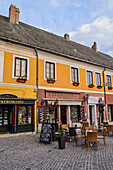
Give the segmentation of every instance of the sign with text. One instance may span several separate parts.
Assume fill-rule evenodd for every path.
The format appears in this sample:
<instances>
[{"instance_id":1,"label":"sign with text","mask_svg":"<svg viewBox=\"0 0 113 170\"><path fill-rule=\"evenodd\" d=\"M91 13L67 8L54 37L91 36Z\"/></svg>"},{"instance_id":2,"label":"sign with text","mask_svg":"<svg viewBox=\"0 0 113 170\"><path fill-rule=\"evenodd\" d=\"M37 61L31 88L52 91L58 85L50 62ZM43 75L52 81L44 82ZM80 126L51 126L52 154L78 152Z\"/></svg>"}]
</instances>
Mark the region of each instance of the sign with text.
<instances>
[{"instance_id":1,"label":"sign with text","mask_svg":"<svg viewBox=\"0 0 113 170\"><path fill-rule=\"evenodd\" d=\"M104 98L105 97L97 97L89 96L88 100L88 104L100 104L100 100L102 100L103 102Z\"/></svg>"},{"instance_id":2,"label":"sign with text","mask_svg":"<svg viewBox=\"0 0 113 170\"><path fill-rule=\"evenodd\" d=\"M56 92L52 91L51 93L51 91L47 91L46 94L46 98L50 98L59 99L80 99L80 94L78 93L70 93L60 92Z\"/></svg>"},{"instance_id":3,"label":"sign with text","mask_svg":"<svg viewBox=\"0 0 113 170\"><path fill-rule=\"evenodd\" d=\"M42 126L40 137L40 142L42 142L50 144L51 140L52 126L52 125L48 123L47 125L47 123L43 123Z\"/></svg>"}]
</instances>

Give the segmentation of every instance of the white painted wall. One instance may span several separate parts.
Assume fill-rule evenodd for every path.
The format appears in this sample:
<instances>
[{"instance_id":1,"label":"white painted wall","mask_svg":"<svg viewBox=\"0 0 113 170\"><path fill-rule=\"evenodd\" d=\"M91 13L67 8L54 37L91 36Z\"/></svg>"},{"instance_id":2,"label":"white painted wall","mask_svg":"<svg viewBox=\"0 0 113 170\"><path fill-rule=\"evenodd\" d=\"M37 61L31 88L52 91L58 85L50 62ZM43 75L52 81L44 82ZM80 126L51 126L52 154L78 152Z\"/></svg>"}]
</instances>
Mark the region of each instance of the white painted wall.
<instances>
[{"instance_id":1,"label":"white painted wall","mask_svg":"<svg viewBox=\"0 0 113 170\"><path fill-rule=\"evenodd\" d=\"M0 51L0 82L3 82L3 73L4 61L4 52Z\"/></svg>"}]
</instances>

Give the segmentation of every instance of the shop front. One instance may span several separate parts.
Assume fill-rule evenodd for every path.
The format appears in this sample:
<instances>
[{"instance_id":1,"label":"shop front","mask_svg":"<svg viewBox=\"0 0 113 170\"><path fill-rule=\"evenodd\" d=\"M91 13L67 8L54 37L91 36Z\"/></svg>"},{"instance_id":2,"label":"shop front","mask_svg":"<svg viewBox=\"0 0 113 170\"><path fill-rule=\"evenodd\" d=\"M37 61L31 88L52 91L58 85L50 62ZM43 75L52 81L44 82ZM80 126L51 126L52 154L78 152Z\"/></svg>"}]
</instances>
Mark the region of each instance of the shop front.
<instances>
[{"instance_id":1,"label":"shop front","mask_svg":"<svg viewBox=\"0 0 113 170\"><path fill-rule=\"evenodd\" d=\"M104 114L104 110L101 110L100 112L101 102L104 102L104 97L100 97L90 96L88 99L88 120L91 126L94 122L96 126L97 125L99 124L97 123L103 123L103 121L105 120L104 116L105 118Z\"/></svg>"},{"instance_id":2,"label":"shop front","mask_svg":"<svg viewBox=\"0 0 113 170\"><path fill-rule=\"evenodd\" d=\"M45 91L45 96L42 96L42 104L43 105L39 105L39 123L50 121L50 112L49 108L50 106L54 106L55 101L57 101L57 107L55 109L54 114L52 114L52 119L53 123L60 121L63 123L61 124L66 124L70 126L74 126L75 124L81 120L81 111L83 114L83 110L82 101L80 95L80 93L69 92L53 91ZM40 102L38 103L40 104Z\"/></svg>"},{"instance_id":3,"label":"shop front","mask_svg":"<svg viewBox=\"0 0 113 170\"><path fill-rule=\"evenodd\" d=\"M0 133L8 133L6 132L12 133L29 132L33 132L34 130L34 113L35 99L31 98L21 98L14 95L8 94L3 94L1 95L0 96Z\"/></svg>"}]
</instances>

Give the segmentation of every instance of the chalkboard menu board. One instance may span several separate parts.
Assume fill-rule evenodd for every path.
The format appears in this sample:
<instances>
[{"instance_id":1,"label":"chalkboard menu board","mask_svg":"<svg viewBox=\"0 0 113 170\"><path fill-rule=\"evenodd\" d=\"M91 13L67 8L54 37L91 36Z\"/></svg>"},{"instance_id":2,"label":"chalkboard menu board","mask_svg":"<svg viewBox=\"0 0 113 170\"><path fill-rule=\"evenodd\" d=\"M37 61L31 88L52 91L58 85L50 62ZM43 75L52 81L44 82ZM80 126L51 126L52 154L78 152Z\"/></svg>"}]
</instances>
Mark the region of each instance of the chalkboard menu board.
<instances>
[{"instance_id":1,"label":"chalkboard menu board","mask_svg":"<svg viewBox=\"0 0 113 170\"><path fill-rule=\"evenodd\" d=\"M49 143L50 145L51 139L52 125L48 123L43 123L42 126L40 137L40 142L47 143Z\"/></svg>"}]
</instances>

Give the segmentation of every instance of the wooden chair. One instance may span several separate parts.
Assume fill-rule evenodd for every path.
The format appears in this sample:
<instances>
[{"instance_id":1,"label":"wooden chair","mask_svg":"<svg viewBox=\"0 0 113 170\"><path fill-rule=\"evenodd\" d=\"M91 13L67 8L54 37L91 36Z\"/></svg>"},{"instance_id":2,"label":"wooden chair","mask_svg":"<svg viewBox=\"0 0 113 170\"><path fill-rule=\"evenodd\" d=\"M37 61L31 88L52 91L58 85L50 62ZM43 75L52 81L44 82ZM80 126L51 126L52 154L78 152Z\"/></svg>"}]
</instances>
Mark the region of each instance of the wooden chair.
<instances>
[{"instance_id":1,"label":"wooden chair","mask_svg":"<svg viewBox=\"0 0 113 170\"><path fill-rule=\"evenodd\" d=\"M109 136L109 132L111 131L113 136L113 125L107 125L107 131Z\"/></svg>"},{"instance_id":2,"label":"wooden chair","mask_svg":"<svg viewBox=\"0 0 113 170\"><path fill-rule=\"evenodd\" d=\"M85 130L91 129L90 130L94 131L94 127L90 126L92 127L85 127Z\"/></svg>"},{"instance_id":3,"label":"wooden chair","mask_svg":"<svg viewBox=\"0 0 113 170\"><path fill-rule=\"evenodd\" d=\"M89 127L89 122L83 122L83 126L85 127Z\"/></svg>"},{"instance_id":4,"label":"wooden chair","mask_svg":"<svg viewBox=\"0 0 113 170\"><path fill-rule=\"evenodd\" d=\"M75 135L76 145L77 147L78 145L78 140L81 139L85 139L85 136L82 134L78 134L76 130L77 129L73 129L75 130L76 137Z\"/></svg>"},{"instance_id":5,"label":"wooden chair","mask_svg":"<svg viewBox=\"0 0 113 170\"><path fill-rule=\"evenodd\" d=\"M99 133L102 135L97 136L97 139L103 139L104 145L106 145L105 137L106 135L106 128L104 128L103 132Z\"/></svg>"},{"instance_id":6,"label":"wooden chair","mask_svg":"<svg viewBox=\"0 0 113 170\"><path fill-rule=\"evenodd\" d=\"M97 132L93 131L94 132L87 132L87 140L88 150L89 152L89 143L92 142L96 143L97 149L98 151L98 147L97 136Z\"/></svg>"}]
</instances>

